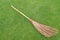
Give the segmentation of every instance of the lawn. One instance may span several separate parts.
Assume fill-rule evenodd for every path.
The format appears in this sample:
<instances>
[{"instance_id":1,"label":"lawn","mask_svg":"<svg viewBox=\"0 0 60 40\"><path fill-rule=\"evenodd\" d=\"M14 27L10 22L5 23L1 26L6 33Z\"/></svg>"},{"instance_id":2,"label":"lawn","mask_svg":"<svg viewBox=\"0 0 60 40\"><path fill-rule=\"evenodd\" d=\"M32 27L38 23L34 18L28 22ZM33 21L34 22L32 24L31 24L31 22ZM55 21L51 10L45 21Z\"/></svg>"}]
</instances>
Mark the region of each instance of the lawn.
<instances>
[{"instance_id":1,"label":"lawn","mask_svg":"<svg viewBox=\"0 0 60 40\"><path fill-rule=\"evenodd\" d=\"M11 5L14 5L17 9L21 10L21 11L32 19L42 24L44 24L50 26L59 30L60 30L60 5L60 0L0 0L0 40L60 40L60 31L59 32L59 33L54 36L50 37L52 38L47 38L40 34L29 21L30 20L28 20L23 16L11 8Z\"/></svg>"}]
</instances>

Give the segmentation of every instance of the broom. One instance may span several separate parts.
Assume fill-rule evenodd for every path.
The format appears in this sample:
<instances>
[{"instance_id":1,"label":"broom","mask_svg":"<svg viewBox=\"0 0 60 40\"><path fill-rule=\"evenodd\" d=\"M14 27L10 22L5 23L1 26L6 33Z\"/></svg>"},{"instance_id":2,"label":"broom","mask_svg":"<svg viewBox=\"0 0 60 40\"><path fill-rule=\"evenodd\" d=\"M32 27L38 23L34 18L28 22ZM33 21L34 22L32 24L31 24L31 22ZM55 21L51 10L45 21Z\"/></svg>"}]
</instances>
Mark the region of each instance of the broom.
<instances>
[{"instance_id":1,"label":"broom","mask_svg":"<svg viewBox=\"0 0 60 40\"><path fill-rule=\"evenodd\" d=\"M41 24L40 24L37 22L31 19L27 16L17 9L12 5L11 6L11 7L22 15L30 21L38 31L39 32L46 37L50 37L54 35L59 31L51 27Z\"/></svg>"}]
</instances>

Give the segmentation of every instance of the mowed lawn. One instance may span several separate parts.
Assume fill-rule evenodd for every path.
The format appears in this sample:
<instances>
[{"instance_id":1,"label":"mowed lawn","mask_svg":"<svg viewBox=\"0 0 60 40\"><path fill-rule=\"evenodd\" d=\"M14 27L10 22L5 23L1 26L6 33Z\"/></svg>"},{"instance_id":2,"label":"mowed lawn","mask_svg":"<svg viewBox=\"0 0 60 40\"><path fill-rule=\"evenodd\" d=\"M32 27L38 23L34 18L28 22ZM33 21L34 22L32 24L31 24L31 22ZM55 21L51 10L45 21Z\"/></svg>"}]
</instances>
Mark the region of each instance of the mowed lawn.
<instances>
[{"instance_id":1,"label":"mowed lawn","mask_svg":"<svg viewBox=\"0 0 60 40\"><path fill-rule=\"evenodd\" d=\"M60 0L0 0L0 40L60 40ZM21 10L21 11L32 19L42 24L44 24L50 26L59 30L59 33L54 36L50 37L52 38L47 38L40 34L29 21L30 20L28 20L20 14L13 9L12 10L11 5L14 5L17 9Z\"/></svg>"}]
</instances>

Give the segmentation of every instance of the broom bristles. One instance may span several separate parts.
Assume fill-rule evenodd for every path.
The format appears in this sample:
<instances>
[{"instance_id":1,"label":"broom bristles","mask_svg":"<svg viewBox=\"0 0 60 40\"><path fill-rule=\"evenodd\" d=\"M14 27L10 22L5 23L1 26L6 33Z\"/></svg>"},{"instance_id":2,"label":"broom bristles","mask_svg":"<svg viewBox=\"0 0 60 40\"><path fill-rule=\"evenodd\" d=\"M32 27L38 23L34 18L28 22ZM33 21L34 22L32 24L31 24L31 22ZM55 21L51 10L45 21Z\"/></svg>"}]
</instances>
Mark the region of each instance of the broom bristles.
<instances>
[{"instance_id":1,"label":"broom bristles","mask_svg":"<svg viewBox=\"0 0 60 40\"><path fill-rule=\"evenodd\" d=\"M46 37L50 37L56 34L57 32L58 34L58 30L57 30L54 28L44 25L41 24L36 22L37 21L35 21L31 19L30 20L30 21L39 32Z\"/></svg>"},{"instance_id":2,"label":"broom bristles","mask_svg":"<svg viewBox=\"0 0 60 40\"><path fill-rule=\"evenodd\" d=\"M46 37L50 37L54 35L59 31L51 27L44 25L40 24L35 21L31 19L27 16L17 9L12 5L11 6L12 8L21 14L29 20L40 33Z\"/></svg>"}]
</instances>

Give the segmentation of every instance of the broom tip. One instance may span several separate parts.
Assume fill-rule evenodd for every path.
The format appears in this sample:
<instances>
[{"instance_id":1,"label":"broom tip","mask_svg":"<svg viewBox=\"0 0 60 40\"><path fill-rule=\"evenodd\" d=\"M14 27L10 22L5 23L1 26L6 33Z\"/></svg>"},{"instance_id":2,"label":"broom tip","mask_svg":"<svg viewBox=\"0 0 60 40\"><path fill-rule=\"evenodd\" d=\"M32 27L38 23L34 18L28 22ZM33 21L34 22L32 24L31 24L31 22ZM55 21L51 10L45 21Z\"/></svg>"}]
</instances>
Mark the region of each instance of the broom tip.
<instances>
[{"instance_id":1,"label":"broom tip","mask_svg":"<svg viewBox=\"0 0 60 40\"><path fill-rule=\"evenodd\" d=\"M53 36L57 35L58 31L59 30L55 29L55 32L45 37L49 38Z\"/></svg>"},{"instance_id":2,"label":"broom tip","mask_svg":"<svg viewBox=\"0 0 60 40\"><path fill-rule=\"evenodd\" d=\"M57 35L58 31L57 29L50 27L51 28L46 28L44 32L46 32L44 33L46 34L42 33L45 37L49 38L53 36ZM43 29L44 29L44 28L43 27ZM49 30L48 31L48 29L49 29Z\"/></svg>"}]
</instances>

